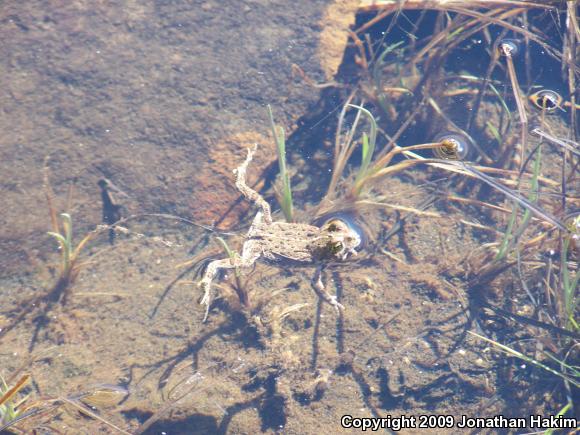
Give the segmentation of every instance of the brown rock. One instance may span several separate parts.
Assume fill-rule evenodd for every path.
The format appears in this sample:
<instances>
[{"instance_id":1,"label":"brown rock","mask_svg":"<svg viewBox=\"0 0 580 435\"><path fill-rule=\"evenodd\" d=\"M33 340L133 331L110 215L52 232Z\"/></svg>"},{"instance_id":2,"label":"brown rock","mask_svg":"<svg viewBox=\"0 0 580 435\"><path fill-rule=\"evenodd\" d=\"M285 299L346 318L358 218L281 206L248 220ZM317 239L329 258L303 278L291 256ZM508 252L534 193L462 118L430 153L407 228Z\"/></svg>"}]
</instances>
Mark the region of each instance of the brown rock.
<instances>
[{"instance_id":1,"label":"brown rock","mask_svg":"<svg viewBox=\"0 0 580 435\"><path fill-rule=\"evenodd\" d=\"M267 166L277 159L272 140L254 132L242 132L226 138L209 147L209 156L211 164L203 168L195 179L195 196L196 206L192 207L194 219L205 223L214 224L222 230L236 225L251 205L242 198L235 186L235 181L233 170L242 163L246 155L246 149L258 143L258 150L248 170L248 185L259 191L263 187L264 181L262 175Z\"/></svg>"},{"instance_id":2,"label":"brown rock","mask_svg":"<svg viewBox=\"0 0 580 435\"><path fill-rule=\"evenodd\" d=\"M324 13L320 24L323 30L320 35L318 54L321 66L325 73L327 80L332 80L338 69L341 63L348 40L348 33L349 27L355 23L356 13L359 6L359 0L337 0L328 6Z\"/></svg>"}]
</instances>

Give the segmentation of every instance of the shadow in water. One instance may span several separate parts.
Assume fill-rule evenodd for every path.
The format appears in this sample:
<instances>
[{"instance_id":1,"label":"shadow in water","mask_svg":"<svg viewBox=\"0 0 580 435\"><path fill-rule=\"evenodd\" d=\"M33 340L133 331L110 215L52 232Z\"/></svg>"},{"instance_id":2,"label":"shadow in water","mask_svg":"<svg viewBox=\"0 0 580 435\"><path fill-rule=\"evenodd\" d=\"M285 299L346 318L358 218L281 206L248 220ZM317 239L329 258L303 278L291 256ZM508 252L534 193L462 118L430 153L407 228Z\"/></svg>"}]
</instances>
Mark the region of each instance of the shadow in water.
<instances>
[{"instance_id":1,"label":"shadow in water","mask_svg":"<svg viewBox=\"0 0 580 435\"><path fill-rule=\"evenodd\" d=\"M218 425L215 417L203 414L193 414L180 418L176 418L161 420L157 421L142 434L149 435L165 433L175 435L185 435L218 433ZM140 410L134 409L123 413L127 419L137 419L143 422L152 416L153 412L144 412Z\"/></svg>"}]
</instances>

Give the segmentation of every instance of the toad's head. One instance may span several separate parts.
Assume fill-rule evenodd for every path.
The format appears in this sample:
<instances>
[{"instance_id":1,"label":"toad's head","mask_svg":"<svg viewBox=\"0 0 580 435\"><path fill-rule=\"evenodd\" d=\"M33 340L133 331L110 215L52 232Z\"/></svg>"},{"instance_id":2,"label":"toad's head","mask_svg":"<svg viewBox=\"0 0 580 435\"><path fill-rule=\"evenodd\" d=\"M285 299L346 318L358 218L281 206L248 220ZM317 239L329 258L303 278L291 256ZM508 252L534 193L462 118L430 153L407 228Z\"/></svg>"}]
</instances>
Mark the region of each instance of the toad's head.
<instances>
[{"instance_id":1,"label":"toad's head","mask_svg":"<svg viewBox=\"0 0 580 435\"><path fill-rule=\"evenodd\" d=\"M330 220L323 225L321 229L321 234L324 238L327 252L331 257L341 260L345 260L349 254L357 255L356 249L362 246L363 237L361 233L355 228L349 224L346 220L336 218Z\"/></svg>"}]
</instances>

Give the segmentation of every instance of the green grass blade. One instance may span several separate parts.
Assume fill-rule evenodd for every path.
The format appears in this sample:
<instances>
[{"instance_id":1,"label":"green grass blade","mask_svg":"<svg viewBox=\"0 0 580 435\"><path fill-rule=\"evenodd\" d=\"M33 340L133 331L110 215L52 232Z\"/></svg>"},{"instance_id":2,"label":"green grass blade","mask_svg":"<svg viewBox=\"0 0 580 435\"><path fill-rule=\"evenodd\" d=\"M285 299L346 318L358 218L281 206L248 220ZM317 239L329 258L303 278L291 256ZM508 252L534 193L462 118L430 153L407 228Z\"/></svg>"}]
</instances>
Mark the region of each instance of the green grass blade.
<instances>
[{"instance_id":1,"label":"green grass blade","mask_svg":"<svg viewBox=\"0 0 580 435\"><path fill-rule=\"evenodd\" d=\"M488 83L488 85L495 95L496 95L500 102L508 118L508 121L511 122L511 113L505 101L498 90L492 83Z\"/></svg>"},{"instance_id":2,"label":"green grass blade","mask_svg":"<svg viewBox=\"0 0 580 435\"><path fill-rule=\"evenodd\" d=\"M580 379L580 372L579 367L570 365L565 363L565 362L560 360L549 352L544 352L544 354L557 363L561 365L571 371L573 376L577 377Z\"/></svg>"},{"instance_id":3,"label":"green grass blade","mask_svg":"<svg viewBox=\"0 0 580 435\"><path fill-rule=\"evenodd\" d=\"M61 216L63 220L63 226L67 247L68 247L70 251L72 247L72 219L69 213L62 213Z\"/></svg>"},{"instance_id":4,"label":"green grass blade","mask_svg":"<svg viewBox=\"0 0 580 435\"><path fill-rule=\"evenodd\" d=\"M66 239L60 234L53 232L47 232L47 234L53 237L58 241L61 248L62 249L64 250L66 245Z\"/></svg>"},{"instance_id":5,"label":"green grass blade","mask_svg":"<svg viewBox=\"0 0 580 435\"><path fill-rule=\"evenodd\" d=\"M349 104L348 106L356 109L367 117L370 122L370 131L369 135L363 134L362 143L362 161L355 182L358 186L359 181L366 176L375 150L378 126L375 119L371 112L360 106Z\"/></svg>"},{"instance_id":6,"label":"green grass blade","mask_svg":"<svg viewBox=\"0 0 580 435\"><path fill-rule=\"evenodd\" d=\"M279 167L279 173L282 183L282 197L280 205L287 221L292 223L293 219L293 204L290 178L287 170L286 163L285 140L285 136L283 128L275 124L271 107L269 104L267 107L273 136L276 143L276 147Z\"/></svg>"},{"instance_id":7,"label":"green grass blade","mask_svg":"<svg viewBox=\"0 0 580 435\"><path fill-rule=\"evenodd\" d=\"M72 240L72 219L69 213L62 213L61 215L63 222L63 228L65 235L66 244L65 248L63 252L64 256L64 260L67 270L71 261L71 256L73 251Z\"/></svg>"},{"instance_id":8,"label":"green grass blade","mask_svg":"<svg viewBox=\"0 0 580 435\"><path fill-rule=\"evenodd\" d=\"M494 260L502 260L506 255L508 250L508 246L512 235L516 220L518 208L515 201L512 206L512 210L506 231L503 237L500 247L496 256Z\"/></svg>"},{"instance_id":9,"label":"green grass blade","mask_svg":"<svg viewBox=\"0 0 580 435\"><path fill-rule=\"evenodd\" d=\"M233 262L235 258L238 254L230 248L226 241L221 237L216 237L216 238L232 262ZM239 267L235 267L235 275L238 280L241 276L241 271Z\"/></svg>"},{"instance_id":10,"label":"green grass blade","mask_svg":"<svg viewBox=\"0 0 580 435\"><path fill-rule=\"evenodd\" d=\"M229 247L226 241L221 237L216 237L216 238L226 253L230 259L233 259L235 254Z\"/></svg>"},{"instance_id":11,"label":"green grass blade","mask_svg":"<svg viewBox=\"0 0 580 435\"><path fill-rule=\"evenodd\" d=\"M580 382L572 378L563 373L551 368L528 356L509 347L488 338L471 331L467 331L472 335L483 340L492 344L500 349L504 352L511 355L516 357L545 370L557 376L579 388L580 388Z\"/></svg>"},{"instance_id":12,"label":"green grass blade","mask_svg":"<svg viewBox=\"0 0 580 435\"><path fill-rule=\"evenodd\" d=\"M578 325L574 317L578 303L576 295L576 290L577 290L580 278L580 272L576 272L574 278L570 278L570 273L568 267L568 252L570 244L570 239L565 239L562 247L561 258L561 272L564 295L564 302L567 320L568 326L567 324L568 329L574 330L578 330Z\"/></svg>"},{"instance_id":13,"label":"green grass blade","mask_svg":"<svg viewBox=\"0 0 580 435\"><path fill-rule=\"evenodd\" d=\"M540 173L541 163L541 146L538 146L536 153L536 158L534 162L532 177L530 183L530 193L527 199L532 203L537 203L539 195L539 185L538 178ZM511 249L518 241L527 228L532 216L531 210L527 208L524 208L524 214L520 226L511 239L511 241L508 249Z\"/></svg>"},{"instance_id":14,"label":"green grass blade","mask_svg":"<svg viewBox=\"0 0 580 435\"><path fill-rule=\"evenodd\" d=\"M373 66L373 70L372 72L374 81L377 86L380 86L381 80L381 73L382 73L381 69L384 63L384 60L386 56L404 43L404 41L400 41L400 42L390 45L385 48L377 59Z\"/></svg>"},{"instance_id":15,"label":"green grass blade","mask_svg":"<svg viewBox=\"0 0 580 435\"><path fill-rule=\"evenodd\" d=\"M513 205L512 212L501 246L497 255L496 256L496 260L502 259L518 240L527 228L533 214L529 208L524 207L524 214L519 228L514 233L514 227L517 214L517 201L515 201ZM528 199L531 203L536 203L539 196L539 183L538 178L540 174L541 162L541 145L537 149L530 186L531 186L530 190L531 192Z\"/></svg>"},{"instance_id":16,"label":"green grass blade","mask_svg":"<svg viewBox=\"0 0 580 435\"><path fill-rule=\"evenodd\" d=\"M565 415L571 408L572 407L572 403L568 402L558 413L556 416L557 417ZM551 435L554 433L554 429L549 429L543 433L545 434L543 435Z\"/></svg>"},{"instance_id":17,"label":"green grass blade","mask_svg":"<svg viewBox=\"0 0 580 435\"><path fill-rule=\"evenodd\" d=\"M441 163L457 167L462 167L482 181L501 192L508 197L518 202L523 207L529 210L537 216L543 219L568 234L570 231L562 222L553 216L552 216L514 191L502 185L492 178L473 167L468 165L463 162L443 161L442 159Z\"/></svg>"},{"instance_id":18,"label":"green grass blade","mask_svg":"<svg viewBox=\"0 0 580 435\"><path fill-rule=\"evenodd\" d=\"M489 130L493 136L496 141L500 144L502 143L501 135L500 134L496 127L491 123L488 120L486 123L486 126Z\"/></svg>"}]
</instances>

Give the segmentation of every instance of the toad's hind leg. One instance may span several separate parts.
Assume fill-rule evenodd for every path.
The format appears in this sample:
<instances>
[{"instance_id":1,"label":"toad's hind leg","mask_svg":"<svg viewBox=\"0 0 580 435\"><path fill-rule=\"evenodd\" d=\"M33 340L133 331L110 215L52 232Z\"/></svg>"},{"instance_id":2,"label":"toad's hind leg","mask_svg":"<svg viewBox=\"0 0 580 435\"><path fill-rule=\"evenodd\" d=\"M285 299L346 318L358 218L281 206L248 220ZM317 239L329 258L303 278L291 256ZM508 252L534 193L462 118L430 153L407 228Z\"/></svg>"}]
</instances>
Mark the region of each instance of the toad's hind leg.
<instances>
[{"instance_id":1,"label":"toad's hind leg","mask_svg":"<svg viewBox=\"0 0 580 435\"><path fill-rule=\"evenodd\" d=\"M205 305L206 309L203 321L204 323L207 319L211 301L211 284L220 269L229 269L239 267L241 264L241 259L236 255L232 258L222 259L213 261L208 265L203 278L199 283L199 286L204 290L204 294L199 304Z\"/></svg>"},{"instance_id":2,"label":"toad's hind leg","mask_svg":"<svg viewBox=\"0 0 580 435\"><path fill-rule=\"evenodd\" d=\"M257 144L252 148L248 148L248 153L246 159L234 172L236 175L236 186L241 193L250 201L255 203L262 209L262 218L264 223L268 224L272 223L271 210L269 205L260 194L249 187L246 183L246 174L247 168L253 157L253 155L257 148Z\"/></svg>"},{"instance_id":3,"label":"toad's hind leg","mask_svg":"<svg viewBox=\"0 0 580 435\"><path fill-rule=\"evenodd\" d=\"M206 309L203 321L204 323L207 319L209 312L212 297L211 290L211 284L220 269L245 268L253 265L260 256L261 255L261 251L258 241L250 240L244 243L241 257L237 253L231 258L216 260L212 261L208 266L202 279L198 285L204 290L204 294L199 304L205 305Z\"/></svg>"}]
</instances>

